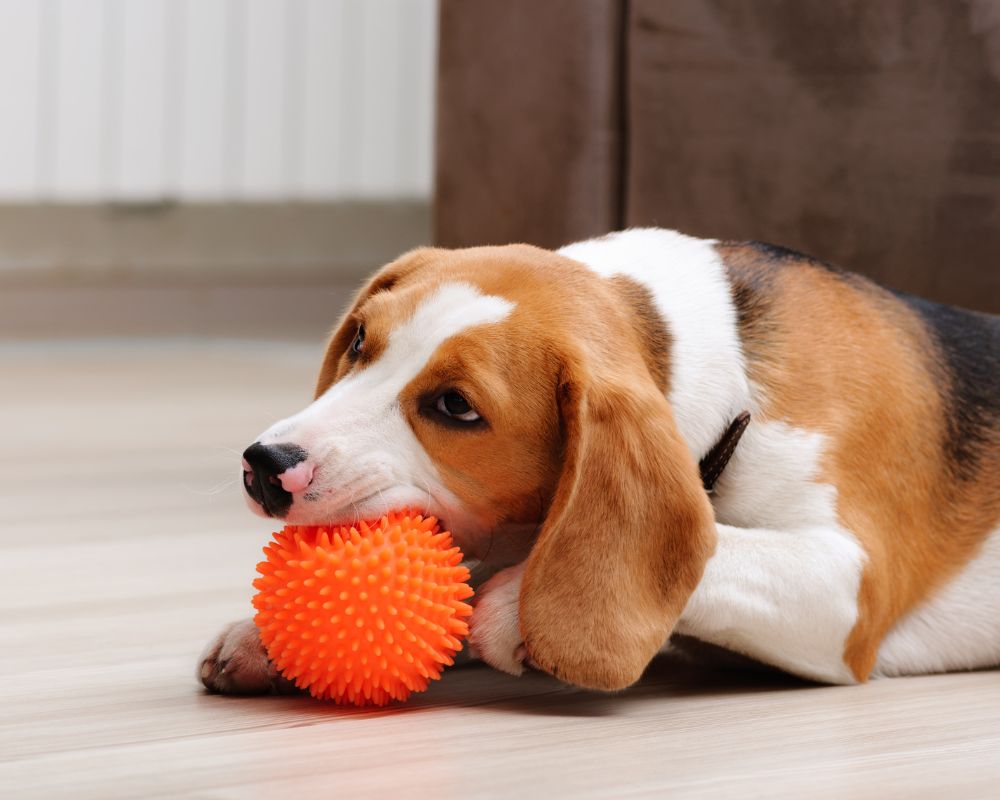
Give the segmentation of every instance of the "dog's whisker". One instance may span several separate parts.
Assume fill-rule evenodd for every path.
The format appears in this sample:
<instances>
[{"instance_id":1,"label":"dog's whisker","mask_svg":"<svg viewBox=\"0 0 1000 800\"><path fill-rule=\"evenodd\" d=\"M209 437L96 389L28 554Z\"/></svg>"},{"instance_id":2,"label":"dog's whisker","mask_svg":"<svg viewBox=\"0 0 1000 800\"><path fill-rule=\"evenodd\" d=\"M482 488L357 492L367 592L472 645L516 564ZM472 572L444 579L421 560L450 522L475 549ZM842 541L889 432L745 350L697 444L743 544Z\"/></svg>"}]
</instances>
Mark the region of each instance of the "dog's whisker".
<instances>
[{"instance_id":1,"label":"dog's whisker","mask_svg":"<svg viewBox=\"0 0 1000 800\"><path fill-rule=\"evenodd\" d=\"M376 488L376 491L378 495L380 500L380 504L384 506L385 504L384 495L381 489L382 488Z\"/></svg>"},{"instance_id":2,"label":"dog's whisker","mask_svg":"<svg viewBox=\"0 0 1000 800\"><path fill-rule=\"evenodd\" d=\"M231 488L236 484L238 479L234 477L230 477L218 483L206 490L188 486L184 487L187 492L201 496L215 496Z\"/></svg>"},{"instance_id":3,"label":"dog's whisker","mask_svg":"<svg viewBox=\"0 0 1000 800\"><path fill-rule=\"evenodd\" d=\"M432 502L433 498L428 486L425 482L421 481L416 488L420 489L426 494L427 498L424 504L424 508L418 510L422 513L425 514L429 513L429 509Z\"/></svg>"}]
</instances>

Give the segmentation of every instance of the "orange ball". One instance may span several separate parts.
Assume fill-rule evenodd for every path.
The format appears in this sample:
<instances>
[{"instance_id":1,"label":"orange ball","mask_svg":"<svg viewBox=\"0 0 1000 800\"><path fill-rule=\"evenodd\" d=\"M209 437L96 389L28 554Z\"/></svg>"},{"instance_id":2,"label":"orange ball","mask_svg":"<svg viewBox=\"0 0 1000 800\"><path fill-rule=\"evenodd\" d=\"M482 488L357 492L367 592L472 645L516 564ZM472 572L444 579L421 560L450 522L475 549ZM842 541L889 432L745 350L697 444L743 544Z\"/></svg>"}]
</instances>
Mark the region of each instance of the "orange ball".
<instances>
[{"instance_id":1,"label":"orange ball","mask_svg":"<svg viewBox=\"0 0 1000 800\"><path fill-rule=\"evenodd\" d=\"M473 612L464 600L472 596L468 570L460 564L462 556L448 532L440 532L436 519L403 512L389 514L376 523L359 523L358 527L286 526L264 550L266 559L257 565L255 620L268 655L284 676L316 697L343 703L384 705L391 700L404 700L413 692L423 691L451 663L469 629L465 619Z\"/></svg>"}]
</instances>

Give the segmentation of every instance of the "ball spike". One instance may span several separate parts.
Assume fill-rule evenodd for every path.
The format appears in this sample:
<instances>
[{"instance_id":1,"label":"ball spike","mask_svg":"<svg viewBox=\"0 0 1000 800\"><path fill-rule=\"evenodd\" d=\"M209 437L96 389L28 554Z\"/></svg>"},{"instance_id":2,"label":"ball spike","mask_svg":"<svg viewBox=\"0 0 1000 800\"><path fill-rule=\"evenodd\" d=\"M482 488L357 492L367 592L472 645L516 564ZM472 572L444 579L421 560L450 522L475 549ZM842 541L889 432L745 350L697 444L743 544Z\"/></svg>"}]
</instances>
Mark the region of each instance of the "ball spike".
<instances>
[{"instance_id":1,"label":"ball spike","mask_svg":"<svg viewBox=\"0 0 1000 800\"><path fill-rule=\"evenodd\" d=\"M265 559L258 564L253 603L257 613L255 620L268 655L285 676L317 697L357 705L383 705L427 688L461 648L471 607L463 601L472 596L467 569L459 564L461 553L436 518L408 509L390 513L375 522L362 521L353 527L321 526L285 526L263 550Z\"/></svg>"}]
</instances>

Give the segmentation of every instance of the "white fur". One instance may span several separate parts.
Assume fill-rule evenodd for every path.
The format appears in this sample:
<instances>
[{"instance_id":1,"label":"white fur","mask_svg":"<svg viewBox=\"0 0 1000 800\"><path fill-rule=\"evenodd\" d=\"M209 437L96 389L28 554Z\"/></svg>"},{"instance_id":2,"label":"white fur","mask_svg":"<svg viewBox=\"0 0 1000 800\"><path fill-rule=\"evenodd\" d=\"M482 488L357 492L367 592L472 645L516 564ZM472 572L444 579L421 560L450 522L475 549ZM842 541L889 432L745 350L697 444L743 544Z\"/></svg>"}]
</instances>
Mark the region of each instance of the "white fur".
<instances>
[{"instance_id":1,"label":"white fur","mask_svg":"<svg viewBox=\"0 0 1000 800\"><path fill-rule=\"evenodd\" d=\"M522 675L525 650L520 630L518 614L521 584L526 566L525 562L499 572L481 586L475 600L475 612L470 621L469 643L475 657L481 658L495 668L513 675Z\"/></svg>"},{"instance_id":2,"label":"white fur","mask_svg":"<svg viewBox=\"0 0 1000 800\"><path fill-rule=\"evenodd\" d=\"M825 445L825 437L775 421L751 424L716 487L715 506L718 522L718 547L682 617L678 630L813 679L837 683L851 682L855 679L843 661L844 645L857 619L857 597L865 554L854 536L837 522L835 487L814 480Z\"/></svg>"},{"instance_id":3,"label":"white fur","mask_svg":"<svg viewBox=\"0 0 1000 800\"><path fill-rule=\"evenodd\" d=\"M473 523L465 519L457 499L445 488L434 465L410 427L398 401L401 390L420 373L443 341L476 326L496 323L508 317L515 305L504 298L483 294L466 283L449 283L442 285L420 303L411 318L391 331L385 351L371 364L353 371L300 413L275 424L259 438L266 444L291 441L304 448L317 469L307 492L295 498L287 517L288 522L348 521L379 513L384 509L415 505L430 513L445 517L454 528Z\"/></svg>"},{"instance_id":4,"label":"white fur","mask_svg":"<svg viewBox=\"0 0 1000 800\"><path fill-rule=\"evenodd\" d=\"M677 631L737 651L804 677L829 683L853 683L856 679L843 660L845 642L856 621L860 550L840 529L819 527L792 532L742 528L718 524L718 547L678 623Z\"/></svg>"},{"instance_id":5,"label":"white fur","mask_svg":"<svg viewBox=\"0 0 1000 800\"><path fill-rule=\"evenodd\" d=\"M637 229L571 245L559 251L605 276L623 274L648 286L672 336L670 402L680 431L696 459L706 454L738 412L748 408L755 416L712 496L718 525L718 546L676 629L816 680L845 684L856 679L843 661L844 645L857 619L857 598L865 555L856 538L838 523L836 488L816 481L827 442L823 435L764 419L768 400L747 378L729 280L713 243L664 230ZM443 341L471 327L498 322L509 315L514 306L503 298L486 296L464 283L444 284L421 304L411 319L392 332L386 351L375 363L348 376L301 413L272 427L261 439L267 442L294 441L304 447L318 468L308 491L292 505L289 521L337 520L364 516L387 507L416 504L471 532L476 523L463 515L407 423L397 401L401 389L417 375ZM881 646L876 673L889 675L994 664L1000 661L1000 595L985 589L1000 583L1000 529L960 575L896 626ZM471 640L489 662L512 673L520 672L523 653L517 621L517 604L524 565L500 573L479 590Z\"/></svg>"},{"instance_id":6,"label":"white fur","mask_svg":"<svg viewBox=\"0 0 1000 800\"><path fill-rule=\"evenodd\" d=\"M836 505L837 493L832 485L816 482L819 465L826 446L826 438L823 434L796 428L780 421L764 421L759 416L753 417L724 471L717 481L713 502L717 520L721 523L743 527L793 531L817 526L832 527L837 525Z\"/></svg>"},{"instance_id":7,"label":"white fur","mask_svg":"<svg viewBox=\"0 0 1000 800\"><path fill-rule=\"evenodd\" d=\"M606 276L625 274L649 288L671 334L670 400L679 429L698 459L716 443L736 414L746 408L756 415L717 485L713 500L718 521L719 546L678 625L678 631L736 650L807 677L836 683L855 680L843 660L844 644L857 618L857 594L865 556L855 537L837 523L835 487L815 481L826 441L822 435L793 428L783 423L759 421L767 400L747 377L728 277L712 241L695 239L667 230L635 229L563 248L561 252Z\"/></svg>"},{"instance_id":8,"label":"white fur","mask_svg":"<svg viewBox=\"0 0 1000 800\"><path fill-rule=\"evenodd\" d=\"M936 672L1000 665L1000 572L1000 529L996 529L985 542L976 557L967 564L961 572L930 598L898 622L885 638L879 651L875 669L875 675L893 675Z\"/></svg>"},{"instance_id":9,"label":"white fur","mask_svg":"<svg viewBox=\"0 0 1000 800\"><path fill-rule=\"evenodd\" d=\"M736 324L737 318L725 269L712 241L694 238L670 230L654 229L633 229L564 247L558 252L586 265L602 276L625 275L648 287L671 334L671 382L669 398L679 429L696 458L701 458L715 443L737 413L750 406L750 392Z\"/></svg>"}]
</instances>

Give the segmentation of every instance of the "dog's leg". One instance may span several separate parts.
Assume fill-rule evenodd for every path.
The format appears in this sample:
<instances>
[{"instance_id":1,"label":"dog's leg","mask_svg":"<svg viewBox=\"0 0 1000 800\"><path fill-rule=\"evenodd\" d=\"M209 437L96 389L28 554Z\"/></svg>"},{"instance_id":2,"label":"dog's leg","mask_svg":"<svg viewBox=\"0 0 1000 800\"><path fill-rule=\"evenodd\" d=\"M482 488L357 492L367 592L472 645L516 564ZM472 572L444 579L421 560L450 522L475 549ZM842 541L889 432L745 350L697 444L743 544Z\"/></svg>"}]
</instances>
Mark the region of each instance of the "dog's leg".
<instances>
[{"instance_id":1,"label":"dog's leg","mask_svg":"<svg viewBox=\"0 0 1000 800\"><path fill-rule=\"evenodd\" d=\"M855 539L846 531L833 528L805 529L787 532L759 529L744 529L719 524L718 545L676 628L678 632L733 650L806 678L831 683L853 683L857 680L844 661L844 645L857 619L857 599L864 554Z\"/></svg>"},{"instance_id":2,"label":"dog's leg","mask_svg":"<svg viewBox=\"0 0 1000 800\"><path fill-rule=\"evenodd\" d=\"M210 642L198 660L197 677L210 691L222 694L247 695L275 693L290 694L298 692L293 683L281 677L268 658L252 620L247 619L227 625ZM517 625L517 602L522 566L497 572L481 586L476 586L476 613L469 625L474 629L478 627L482 644L490 658L485 659L499 669L520 674L520 664L513 655L521 637ZM462 665L484 657L471 638L455 657L455 665ZM512 636L519 639L509 655L501 655ZM487 568L479 567L472 583L477 583Z\"/></svg>"},{"instance_id":3,"label":"dog's leg","mask_svg":"<svg viewBox=\"0 0 1000 800\"><path fill-rule=\"evenodd\" d=\"M298 691L291 682L282 678L269 660L259 637L258 631L252 620L248 619L228 625L211 641L198 662L197 676L209 691L223 694L246 695L274 693L291 694Z\"/></svg>"},{"instance_id":4,"label":"dog's leg","mask_svg":"<svg viewBox=\"0 0 1000 800\"><path fill-rule=\"evenodd\" d=\"M887 676L995 667L1000 665L1000 527L983 544L976 556L945 584L896 623L882 642L874 674Z\"/></svg>"},{"instance_id":5,"label":"dog's leg","mask_svg":"<svg viewBox=\"0 0 1000 800\"><path fill-rule=\"evenodd\" d=\"M857 619L857 599L863 556L860 547L848 532L835 529L809 529L787 532L718 525L719 544L675 631L733 650L807 678L831 683L854 683L855 678L843 660L844 644ZM476 607L470 623L470 643L473 653L496 668L519 676L523 670L525 652L518 625L518 603L524 567L523 563L499 573L478 590Z\"/></svg>"},{"instance_id":6,"label":"dog's leg","mask_svg":"<svg viewBox=\"0 0 1000 800\"><path fill-rule=\"evenodd\" d=\"M525 652L520 630L518 610L521 584L526 562L515 566L502 570L487 581L477 591L474 611L470 621L470 634L467 648L472 658L480 658L495 668L513 675L522 675Z\"/></svg>"}]
</instances>

